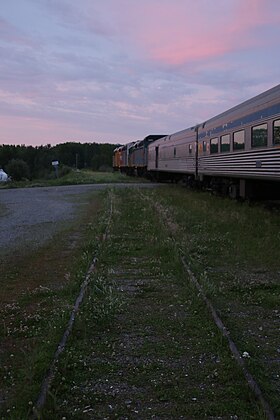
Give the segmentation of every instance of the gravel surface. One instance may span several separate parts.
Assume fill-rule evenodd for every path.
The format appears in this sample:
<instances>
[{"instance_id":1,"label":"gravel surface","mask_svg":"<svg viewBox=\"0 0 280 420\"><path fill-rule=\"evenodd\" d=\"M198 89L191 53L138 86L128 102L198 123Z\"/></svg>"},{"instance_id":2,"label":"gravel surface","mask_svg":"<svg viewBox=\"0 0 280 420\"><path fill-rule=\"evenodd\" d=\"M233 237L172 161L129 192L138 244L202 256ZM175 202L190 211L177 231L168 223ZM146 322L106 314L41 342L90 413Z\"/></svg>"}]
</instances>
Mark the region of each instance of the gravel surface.
<instances>
[{"instance_id":1,"label":"gravel surface","mask_svg":"<svg viewBox=\"0 0 280 420\"><path fill-rule=\"evenodd\" d=\"M129 187L152 187L154 184L98 184L94 185L82 185L51 187L0 190L0 256L4 256L12 252L25 248L34 248L48 241L61 228L62 222L71 221L78 213L82 206L87 203L87 194L99 190L109 187L116 187L120 188Z\"/></svg>"}]
</instances>

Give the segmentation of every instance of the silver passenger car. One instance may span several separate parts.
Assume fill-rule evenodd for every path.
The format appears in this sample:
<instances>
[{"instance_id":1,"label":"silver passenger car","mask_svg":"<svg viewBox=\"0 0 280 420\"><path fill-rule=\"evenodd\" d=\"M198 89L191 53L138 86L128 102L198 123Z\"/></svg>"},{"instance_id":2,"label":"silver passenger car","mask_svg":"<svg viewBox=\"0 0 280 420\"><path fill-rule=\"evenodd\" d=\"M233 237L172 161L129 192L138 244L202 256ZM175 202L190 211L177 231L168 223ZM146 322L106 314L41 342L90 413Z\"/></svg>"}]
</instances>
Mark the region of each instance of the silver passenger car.
<instances>
[{"instance_id":1,"label":"silver passenger car","mask_svg":"<svg viewBox=\"0 0 280 420\"><path fill-rule=\"evenodd\" d=\"M280 185L274 181L280 181L280 84L273 88L241 104L198 125L171 135L152 143L149 147L149 156L148 169L155 178L176 180L184 178L188 181L194 182L229 193L233 197L239 196L244 197L252 195L257 191L280 190Z\"/></svg>"}]
</instances>

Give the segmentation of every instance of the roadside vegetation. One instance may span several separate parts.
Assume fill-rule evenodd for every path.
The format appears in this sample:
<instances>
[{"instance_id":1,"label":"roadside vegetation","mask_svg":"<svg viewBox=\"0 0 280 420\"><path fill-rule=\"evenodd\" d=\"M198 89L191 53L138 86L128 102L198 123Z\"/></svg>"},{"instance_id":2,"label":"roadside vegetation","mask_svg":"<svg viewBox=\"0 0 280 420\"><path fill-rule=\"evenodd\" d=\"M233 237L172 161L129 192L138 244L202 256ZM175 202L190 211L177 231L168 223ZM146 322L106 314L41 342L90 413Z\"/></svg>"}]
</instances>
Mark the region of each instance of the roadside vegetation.
<instances>
[{"instance_id":1,"label":"roadside vegetation","mask_svg":"<svg viewBox=\"0 0 280 420\"><path fill-rule=\"evenodd\" d=\"M118 172L106 171L94 171L87 169L79 170L75 170L68 168L69 170L62 172L57 179L54 174L48 179L39 179L29 180L27 179L19 181L12 181L4 183L0 183L0 189L15 188L26 188L54 186L67 185L89 184L112 183L130 183L139 182L139 178L135 177L129 177L126 175ZM141 182L149 182L146 180L141 178Z\"/></svg>"},{"instance_id":2,"label":"roadside vegetation","mask_svg":"<svg viewBox=\"0 0 280 420\"><path fill-rule=\"evenodd\" d=\"M279 308L280 296L279 248L280 242L280 211L276 207L272 211L261 203L256 204L242 203L204 193L194 192L182 194L180 188L161 188L161 195L153 191L151 200L163 207L161 214L164 222L173 224L173 236L191 268L208 296L215 306L241 352L246 359L247 365L260 385L266 398L271 402L279 416L280 410L279 397L280 389L279 344L278 335L280 324L280 312Z\"/></svg>"},{"instance_id":3,"label":"roadside vegetation","mask_svg":"<svg viewBox=\"0 0 280 420\"><path fill-rule=\"evenodd\" d=\"M107 210L106 193L88 195L88 204L84 206L76 220L72 222L66 228L64 224L58 229L58 234L47 244L30 253L25 249L7 257L0 268L0 277L1 281L0 300L1 326L0 330L1 350L0 383L0 419L21 419L28 418L32 410L34 398L38 395L43 377L52 359L53 355L67 323L76 297L93 255L98 253L100 238L103 233Z\"/></svg>"},{"instance_id":4,"label":"roadside vegetation","mask_svg":"<svg viewBox=\"0 0 280 420\"><path fill-rule=\"evenodd\" d=\"M49 144L42 146L8 145L0 144L0 168L4 169L14 181L24 180L25 178L30 180L39 179L50 179L54 173L54 169L52 165L52 161L58 161L60 166L64 172L71 169L90 169L94 171L101 170L112 167L112 159L113 151L117 145L105 143L99 144L94 142L88 143L68 142L52 146Z\"/></svg>"},{"instance_id":5,"label":"roadside vegetation","mask_svg":"<svg viewBox=\"0 0 280 420\"><path fill-rule=\"evenodd\" d=\"M276 415L280 415L279 327L280 315L279 233L280 223L279 212L212 196L206 193L188 191L176 186L163 186L153 190L113 189L113 216L106 242L100 244L100 237L105 228L109 205L109 197L106 192L94 196L78 222L62 234L56 244L52 243L23 261L17 260L1 269L2 337L4 347L0 389L2 418L24 418L32 413L43 377L67 322L74 300L91 258L98 251L98 269L91 275L90 286L65 351L60 358L46 404L41 414L43 419L166 418L189 418L266 419L262 408L248 387L241 371L236 364L224 340L183 268L180 258L183 255L231 334L246 363ZM65 249L65 243L71 243L71 237L76 239L76 246Z\"/></svg>"}]
</instances>

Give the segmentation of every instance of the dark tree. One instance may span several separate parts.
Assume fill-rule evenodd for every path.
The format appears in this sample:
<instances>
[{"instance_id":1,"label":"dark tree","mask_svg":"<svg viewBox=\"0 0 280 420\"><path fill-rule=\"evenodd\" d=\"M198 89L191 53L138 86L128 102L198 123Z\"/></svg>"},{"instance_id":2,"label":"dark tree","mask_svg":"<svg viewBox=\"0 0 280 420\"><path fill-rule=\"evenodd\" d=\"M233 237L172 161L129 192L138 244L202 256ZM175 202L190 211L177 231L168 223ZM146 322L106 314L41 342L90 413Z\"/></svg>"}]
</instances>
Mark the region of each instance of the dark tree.
<instances>
[{"instance_id":1,"label":"dark tree","mask_svg":"<svg viewBox=\"0 0 280 420\"><path fill-rule=\"evenodd\" d=\"M13 180L18 181L22 180L23 179L29 179L30 177L30 172L28 164L24 161L20 159L11 159L5 167L5 169L8 174Z\"/></svg>"},{"instance_id":2,"label":"dark tree","mask_svg":"<svg viewBox=\"0 0 280 420\"><path fill-rule=\"evenodd\" d=\"M5 168L10 161L14 159L24 161L29 169L28 177L35 178L44 178L49 176L53 173L52 162L54 160L58 160L60 164L74 168L90 168L94 170L98 170L103 168L112 166L112 160L113 150L118 146L106 143L105 144L91 143L68 142L59 144L53 147L49 144L45 146L39 146L35 147L22 145L21 146L7 145L0 145L0 166Z\"/></svg>"}]
</instances>

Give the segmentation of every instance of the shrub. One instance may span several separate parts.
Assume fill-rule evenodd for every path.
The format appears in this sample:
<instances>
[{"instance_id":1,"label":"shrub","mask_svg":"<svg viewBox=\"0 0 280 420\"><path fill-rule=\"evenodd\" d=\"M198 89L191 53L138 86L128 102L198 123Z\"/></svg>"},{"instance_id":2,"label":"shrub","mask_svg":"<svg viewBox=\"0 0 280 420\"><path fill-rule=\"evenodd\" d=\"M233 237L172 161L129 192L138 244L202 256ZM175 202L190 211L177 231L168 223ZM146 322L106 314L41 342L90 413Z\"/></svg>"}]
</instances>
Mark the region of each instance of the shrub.
<instances>
[{"instance_id":1,"label":"shrub","mask_svg":"<svg viewBox=\"0 0 280 420\"><path fill-rule=\"evenodd\" d=\"M113 172L113 170L112 166L106 165L108 164L104 164L100 166L98 170L102 172Z\"/></svg>"},{"instance_id":2,"label":"shrub","mask_svg":"<svg viewBox=\"0 0 280 420\"><path fill-rule=\"evenodd\" d=\"M29 179L30 177L30 170L28 164L24 161L20 159L13 159L8 162L8 163L5 168L9 176L15 181L19 181L25 179Z\"/></svg>"},{"instance_id":3,"label":"shrub","mask_svg":"<svg viewBox=\"0 0 280 420\"><path fill-rule=\"evenodd\" d=\"M72 168L66 165L63 165L63 164L59 166L58 171L58 176L61 177L62 177L68 174L72 171Z\"/></svg>"}]
</instances>

